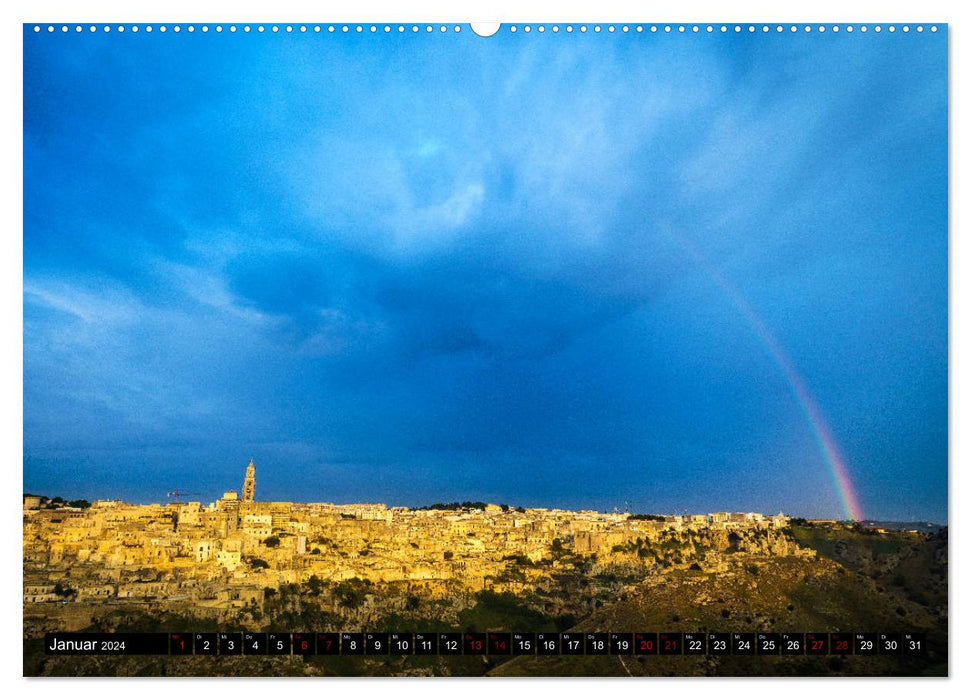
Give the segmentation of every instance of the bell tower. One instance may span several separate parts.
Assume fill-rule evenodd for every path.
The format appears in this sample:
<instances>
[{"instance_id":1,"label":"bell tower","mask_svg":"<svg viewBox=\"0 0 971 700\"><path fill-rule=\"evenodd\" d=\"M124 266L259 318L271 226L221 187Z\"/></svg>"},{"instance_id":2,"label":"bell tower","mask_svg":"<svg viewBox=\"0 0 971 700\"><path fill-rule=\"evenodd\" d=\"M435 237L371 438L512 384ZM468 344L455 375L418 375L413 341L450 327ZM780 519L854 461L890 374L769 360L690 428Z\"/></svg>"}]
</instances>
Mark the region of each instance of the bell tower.
<instances>
[{"instance_id":1,"label":"bell tower","mask_svg":"<svg viewBox=\"0 0 971 700\"><path fill-rule=\"evenodd\" d=\"M253 502L255 494L255 465L253 460L251 459L246 469L246 473L243 486L241 502Z\"/></svg>"}]
</instances>

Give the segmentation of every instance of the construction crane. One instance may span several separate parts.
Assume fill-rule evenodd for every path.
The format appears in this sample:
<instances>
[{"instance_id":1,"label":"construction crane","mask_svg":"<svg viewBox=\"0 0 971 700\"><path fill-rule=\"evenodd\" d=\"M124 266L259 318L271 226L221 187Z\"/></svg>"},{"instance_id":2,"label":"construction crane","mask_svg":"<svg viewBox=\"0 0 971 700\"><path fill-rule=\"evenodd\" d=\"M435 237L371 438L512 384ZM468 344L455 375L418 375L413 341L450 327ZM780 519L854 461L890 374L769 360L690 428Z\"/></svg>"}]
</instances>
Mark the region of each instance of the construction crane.
<instances>
[{"instance_id":1,"label":"construction crane","mask_svg":"<svg viewBox=\"0 0 971 700\"><path fill-rule=\"evenodd\" d=\"M179 498L183 496L187 496L204 495L204 494L192 492L187 492L177 489L166 494L168 498L173 498L174 502L177 503L179 502Z\"/></svg>"}]
</instances>

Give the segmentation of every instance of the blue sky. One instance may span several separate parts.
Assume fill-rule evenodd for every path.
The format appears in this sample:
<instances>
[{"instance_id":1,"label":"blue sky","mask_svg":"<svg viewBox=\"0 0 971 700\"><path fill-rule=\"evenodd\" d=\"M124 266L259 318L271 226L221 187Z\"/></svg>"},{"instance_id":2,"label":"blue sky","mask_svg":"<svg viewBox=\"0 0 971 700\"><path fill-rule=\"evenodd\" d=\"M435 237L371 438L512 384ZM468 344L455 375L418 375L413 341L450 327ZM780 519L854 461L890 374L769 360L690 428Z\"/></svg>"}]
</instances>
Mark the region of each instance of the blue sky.
<instances>
[{"instance_id":1,"label":"blue sky","mask_svg":"<svg viewBox=\"0 0 971 700\"><path fill-rule=\"evenodd\" d=\"M465 499L532 505L670 512L739 509L839 517L840 499L810 427L771 351L716 275L756 314L795 368L825 418L867 517L947 519L947 33L764 35L455 35L36 34L24 31L24 489L51 495L157 502L175 488L211 495L240 486L245 464L256 458L259 498L412 504Z\"/></svg>"}]
</instances>

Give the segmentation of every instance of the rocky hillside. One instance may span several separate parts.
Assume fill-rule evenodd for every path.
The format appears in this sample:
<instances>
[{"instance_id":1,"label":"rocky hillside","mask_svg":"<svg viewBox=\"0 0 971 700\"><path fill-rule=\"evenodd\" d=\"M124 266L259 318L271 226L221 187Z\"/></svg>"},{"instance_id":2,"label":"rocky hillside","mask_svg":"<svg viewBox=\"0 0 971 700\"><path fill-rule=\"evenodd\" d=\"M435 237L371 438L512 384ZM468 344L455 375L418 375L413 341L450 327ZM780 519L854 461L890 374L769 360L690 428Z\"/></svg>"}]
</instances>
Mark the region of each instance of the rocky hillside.
<instances>
[{"instance_id":1,"label":"rocky hillside","mask_svg":"<svg viewBox=\"0 0 971 700\"><path fill-rule=\"evenodd\" d=\"M25 640L24 675L505 675L528 676L589 675L947 675L947 534L883 533L820 526L738 534L685 532L617 546L609 556L583 557L567 554L545 562L509 561L510 580L526 580L519 593L489 592L427 602L414 596L386 603L391 612L369 619L368 629L404 631L610 631L925 632L928 651L923 657L687 657L445 657L141 658L44 657L40 640ZM293 587L247 615L247 626L256 629L360 629L360 610L345 606L336 612L323 612L311 591ZM96 624L98 629L125 631L184 631L213 628L214 621L120 611Z\"/></svg>"}]
</instances>

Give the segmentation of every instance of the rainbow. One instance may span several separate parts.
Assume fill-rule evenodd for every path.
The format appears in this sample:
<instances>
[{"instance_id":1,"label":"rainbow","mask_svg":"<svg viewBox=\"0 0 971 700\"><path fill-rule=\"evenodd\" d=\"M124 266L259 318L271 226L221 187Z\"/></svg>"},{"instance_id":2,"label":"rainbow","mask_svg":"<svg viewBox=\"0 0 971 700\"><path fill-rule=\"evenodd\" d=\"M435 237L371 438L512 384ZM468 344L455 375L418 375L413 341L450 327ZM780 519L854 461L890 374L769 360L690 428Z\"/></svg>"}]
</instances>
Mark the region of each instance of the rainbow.
<instances>
[{"instance_id":1,"label":"rainbow","mask_svg":"<svg viewBox=\"0 0 971 700\"><path fill-rule=\"evenodd\" d=\"M863 511L852 483L844 460L841 456L831 431L808 388L776 338L751 306L736 288L689 242L679 237L673 238L682 249L715 283L743 316L759 338L782 373L796 401L808 424L822 456L830 471L835 489L847 520L858 521L863 519Z\"/></svg>"}]
</instances>

